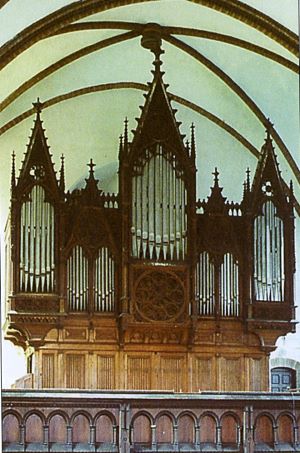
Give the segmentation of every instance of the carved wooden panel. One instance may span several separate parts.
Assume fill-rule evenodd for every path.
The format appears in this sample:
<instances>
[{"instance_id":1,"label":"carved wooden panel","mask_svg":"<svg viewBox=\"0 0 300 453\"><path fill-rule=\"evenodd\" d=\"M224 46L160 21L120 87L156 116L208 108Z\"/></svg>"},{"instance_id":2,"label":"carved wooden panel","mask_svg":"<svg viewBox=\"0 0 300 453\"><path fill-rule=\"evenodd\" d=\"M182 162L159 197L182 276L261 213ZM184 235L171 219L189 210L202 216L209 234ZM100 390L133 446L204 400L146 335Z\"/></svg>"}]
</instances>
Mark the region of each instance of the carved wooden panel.
<instances>
[{"instance_id":1,"label":"carved wooden panel","mask_svg":"<svg viewBox=\"0 0 300 453\"><path fill-rule=\"evenodd\" d=\"M159 387L163 390L173 390L178 392L183 391L184 387L185 363L185 358L182 356L162 356L160 360L159 381Z\"/></svg>"},{"instance_id":2,"label":"carved wooden panel","mask_svg":"<svg viewBox=\"0 0 300 453\"><path fill-rule=\"evenodd\" d=\"M215 388L215 383L214 368L213 364L214 358L212 357L202 357L196 356L193 361L193 391L197 391L199 390L203 391L214 390Z\"/></svg>"},{"instance_id":3,"label":"carved wooden panel","mask_svg":"<svg viewBox=\"0 0 300 453\"><path fill-rule=\"evenodd\" d=\"M294 441L293 425L293 421L291 417L287 415L281 415L278 420L278 442L281 443L287 443L292 444Z\"/></svg>"},{"instance_id":4,"label":"carved wooden panel","mask_svg":"<svg viewBox=\"0 0 300 453\"><path fill-rule=\"evenodd\" d=\"M109 416L108 416L104 414L97 419L96 424L96 442L103 443L112 443L113 441L113 428L112 421Z\"/></svg>"},{"instance_id":5,"label":"carved wooden panel","mask_svg":"<svg viewBox=\"0 0 300 453\"><path fill-rule=\"evenodd\" d=\"M40 298L34 297L32 298L17 298L15 301L15 307L16 311L23 312L43 312L41 313L50 312L59 312L59 300L56 298Z\"/></svg>"},{"instance_id":6,"label":"carved wooden panel","mask_svg":"<svg viewBox=\"0 0 300 453\"><path fill-rule=\"evenodd\" d=\"M182 283L175 273L168 272L164 272L156 270L146 272L137 280L134 297L137 311L141 317L149 321L166 321L177 318L184 308L184 288Z\"/></svg>"},{"instance_id":7,"label":"carved wooden panel","mask_svg":"<svg viewBox=\"0 0 300 453\"><path fill-rule=\"evenodd\" d=\"M263 378L264 364L264 359L262 358L249 358L249 390L252 391L262 391L264 388Z\"/></svg>"},{"instance_id":8,"label":"carved wooden panel","mask_svg":"<svg viewBox=\"0 0 300 453\"><path fill-rule=\"evenodd\" d=\"M55 386L55 367L54 363L55 355L53 354L47 353L43 353L42 356L42 387L45 388L54 388Z\"/></svg>"},{"instance_id":9,"label":"carved wooden panel","mask_svg":"<svg viewBox=\"0 0 300 453\"><path fill-rule=\"evenodd\" d=\"M243 374L241 366L241 358L227 358L223 357L220 359L220 363L221 389L223 391L237 391L241 389L242 385L241 378Z\"/></svg>"},{"instance_id":10,"label":"carved wooden panel","mask_svg":"<svg viewBox=\"0 0 300 453\"><path fill-rule=\"evenodd\" d=\"M200 442L203 443L215 443L216 441L216 422L214 418L212 416L208 415L204 415L200 420Z\"/></svg>"},{"instance_id":11,"label":"carved wooden panel","mask_svg":"<svg viewBox=\"0 0 300 453\"><path fill-rule=\"evenodd\" d=\"M133 427L132 439L133 443L136 443L143 444L144 446L149 445L147 446L151 445L151 422L149 418L144 415L140 415L134 420Z\"/></svg>"},{"instance_id":12,"label":"carved wooden panel","mask_svg":"<svg viewBox=\"0 0 300 453\"><path fill-rule=\"evenodd\" d=\"M264 443L272 446L274 441L274 436L273 431L272 420L267 416L263 415L259 417L258 417L255 423L255 428L254 435L255 443Z\"/></svg>"},{"instance_id":13,"label":"carved wooden panel","mask_svg":"<svg viewBox=\"0 0 300 453\"><path fill-rule=\"evenodd\" d=\"M51 417L49 424L49 442L52 443L66 443L67 441L67 430L66 423L64 419L61 415L58 414Z\"/></svg>"},{"instance_id":14,"label":"carved wooden panel","mask_svg":"<svg viewBox=\"0 0 300 453\"><path fill-rule=\"evenodd\" d=\"M31 443L42 443L43 441L43 426L41 418L37 415L35 414L31 414L26 421L25 430L25 436L26 442Z\"/></svg>"},{"instance_id":15,"label":"carved wooden panel","mask_svg":"<svg viewBox=\"0 0 300 453\"><path fill-rule=\"evenodd\" d=\"M181 443L193 443L195 440L195 423L193 418L189 415L184 415L179 418L178 423L178 442Z\"/></svg>"},{"instance_id":16,"label":"carved wooden panel","mask_svg":"<svg viewBox=\"0 0 300 453\"><path fill-rule=\"evenodd\" d=\"M19 423L16 417L12 414L7 414L3 419L3 426L2 435L3 433L2 439L3 443L15 443L19 442L20 437L19 428Z\"/></svg>"},{"instance_id":17,"label":"carved wooden panel","mask_svg":"<svg viewBox=\"0 0 300 453\"><path fill-rule=\"evenodd\" d=\"M88 420L86 416L82 414L78 414L74 419L73 424L73 443L83 443L87 444L89 442L90 438L90 425Z\"/></svg>"},{"instance_id":18,"label":"carved wooden panel","mask_svg":"<svg viewBox=\"0 0 300 453\"><path fill-rule=\"evenodd\" d=\"M237 442L237 425L236 421L234 417L230 415L227 415L222 418L221 425L221 437L222 443L229 444L236 444Z\"/></svg>"},{"instance_id":19,"label":"carved wooden panel","mask_svg":"<svg viewBox=\"0 0 300 453\"><path fill-rule=\"evenodd\" d=\"M156 439L157 443L172 443L173 441L173 425L171 417L167 415L162 415L157 419L156 426Z\"/></svg>"},{"instance_id":20,"label":"carved wooden panel","mask_svg":"<svg viewBox=\"0 0 300 453\"><path fill-rule=\"evenodd\" d=\"M84 354L66 354L66 388L85 388L85 358Z\"/></svg>"},{"instance_id":21,"label":"carved wooden panel","mask_svg":"<svg viewBox=\"0 0 300 453\"><path fill-rule=\"evenodd\" d=\"M115 357L111 355L103 355L97 354L97 389L115 389Z\"/></svg>"},{"instance_id":22,"label":"carved wooden panel","mask_svg":"<svg viewBox=\"0 0 300 453\"><path fill-rule=\"evenodd\" d=\"M140 356L142 357L134 356L127 356L127 389L151 389L151 358L146 356Z\"/></svg>"}]
</instances>

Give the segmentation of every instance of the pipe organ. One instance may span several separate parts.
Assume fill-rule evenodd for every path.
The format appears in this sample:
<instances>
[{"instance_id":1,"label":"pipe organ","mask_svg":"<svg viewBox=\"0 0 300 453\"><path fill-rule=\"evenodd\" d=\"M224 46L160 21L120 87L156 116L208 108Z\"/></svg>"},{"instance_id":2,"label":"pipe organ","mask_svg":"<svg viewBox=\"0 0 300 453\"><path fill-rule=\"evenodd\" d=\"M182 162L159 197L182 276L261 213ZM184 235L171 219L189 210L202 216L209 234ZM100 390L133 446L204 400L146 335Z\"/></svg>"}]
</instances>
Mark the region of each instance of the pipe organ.
<instances>
[{"instance_id":1,"label":"pipe organ","mask_svg":"<svg viewBox=\"0 0 300 453\"><path fill-rule=\"evenodd\" d=\"M103 247L99 249L98 254L96 261L95 272L95 285L94 289L95 301L95 311L102 312L114 312L115 308L115 280L114 261L107 247Z\"/></svg>"},{"instance_id":2,"label":"pipe organ","mask_svg":"<svg viewBox=\"0 0 300 453\"><path fill-rule=\"evenodd\" d=\"M256 217L254 221L254 287L256 298L263 301L284 301L284 278L285 274L284 265L284 227L283 222L277 213L276 207L271 200L267 200L262 207L262 214Z\"/></svg>"},{"instance_id":3,"label":"pipe organ","mask_svg":"<svg viewBox=\"0 0 300 453\"><path fill-rule=\"evenodd\" d=\"M185 258L187 251L186 235L187 231L187 194L184 179L184 174L176 161L176 156L164 148L161 143L157 143L147 150L135 161L132 182L132 256L145 259L166 260L181 260Z\"/></svg>"},{"instance_id":4,"label":"pipe organ","mask_svg":"<svg viewBox=\"0 0 300 453\"><path fill-rule=\"evenodd\" d=\"M10 221L7 228L7 267L12 282L7 303L6 338L23 347L27 354L35 354L34 386L38 388L43 386L130 389L140 388L182 391L221 390L268 390L268 357L278 337L294 330L293 274L294 270L293 189L285 186L280 174L271 137L272 126L267 123L267 134L252 182L248 170L241 202L228 202L222 193L216 168L210 194L203 200L196 200L196 143L194 125L188 143L184 143L163 79L159 54L156 49L153 77L133 138L129 140L126 122L119 150L119 194L110 194L102 191L95 177L92 159L85 187L66 193L64 159L57 179L41 120L41 103L36 103L36 118L20 174L16 180L14 161L12 166ZM40 378L44 373L52 378Z\"/></svg>"},{"instance_id":5,"label":"pipe organ","mask_svg":"<svg viewBox=\"0 0 300 453\"><path fill-rule=\"evenodd\" d=\"M239 316L239 271L238 262L234 258L232 254L226 253L221 267L220 276L220 283L221 315L224 316Z\"/></svg>"},{"instance_id":6,"label":"pipe organ","mask_svg":"<svg viewBox=\"0 0 300 453\"><path fill-rule=\"evenodd\" d=\"M215 312L215 268L210 258L209 253L203 252L199 254L199 259L196 266L196 271L195 280L196 284L195 291L195 297L197 304L197 311L199 315L213 316Z\"/></svg>"},{"instance_id":7,"label":"pipe organ","mask_svg":"<svg viewBox=\"0 0 300 453\"><path fill-rule=\"evenodd\" d=\"M34 185L29 195L29 200L22 203L21 209L20 230L20 292L54 292L54 271L55 267L54 260L54 245L55 241L54 234L54 208L49 202L45 201L45 190L39 185Z\"/></svg>"},{"instance_id":8,"label":"pipe organ","mask_svg":"<svg viewBox=\"0 0 300 453\"><path fill-rule=\"evenodd\" d=\"M86 311L88 302L88 261L84 254L82 247L77 246L74 247L70 256L67 262L67 294L69 310L72 311Z\"/></svg>"}]
</instances>

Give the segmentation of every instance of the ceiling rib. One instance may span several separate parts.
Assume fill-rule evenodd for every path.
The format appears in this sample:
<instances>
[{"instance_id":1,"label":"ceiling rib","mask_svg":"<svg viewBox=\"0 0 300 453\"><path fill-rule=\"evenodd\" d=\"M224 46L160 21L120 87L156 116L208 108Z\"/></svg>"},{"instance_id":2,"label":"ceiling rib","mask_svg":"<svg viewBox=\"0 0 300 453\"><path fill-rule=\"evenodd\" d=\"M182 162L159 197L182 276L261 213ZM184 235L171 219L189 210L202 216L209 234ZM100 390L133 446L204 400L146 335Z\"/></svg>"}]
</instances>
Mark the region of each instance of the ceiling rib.
<instances>
[{"instance_id":1,"label":"ceiling rib","mask_svg":"<svg viewBox=\"0 0 300 453\"><path fill-rule=\"evenodd\" d=\"M264 126L266 123L267 119L263 113L256 104L236 82L210 60L205 57L199 52L175 37L163 34L165 40L188 54L204 65L217 76L234 91L237 95L249 108ZM68 64L76 59L107 46L112 44L136 37L140 33L137 31L133 31L104 40L81 49L65 57L39 73L17 89L18 93L15 92L10 95L10 99L6 98L1 106L2 109L10 102L27 89L32 86L43 78L60 69L63 65ZM300 173L294 160L286 146L277 132L272 126L272 136L286 159L296 178L300 183Z\"/></svg>"},{"instance_id":2,"label":"ceiling rib","mask_svg":"<svg viewBox=\"0 0 300 453\"><path fill-rule=\"evenodd\" d=\"M44 69L28 80L21 85L0 103L0 112L3 110L13 102L20 96L25 92L31 88L36 84L42 80L60 69L76 60L94 52L112 45L134 38L140 33L136 31L126 32L126 33L103 40L87 46L66 56Z\"/></svg>"},{"instance_id":3,"label":"ceiling rib","mask_svg":"<svg viewBox=\"0 0 300 453\"><path fill-rule=\"evenodd\" d=\"M58 32L62 27L66 25L102 11L126 5L142 3L147 0L111 0L107 3L102 0L85 0L85 2L78 1L66 6L43 18L28 27L21 32L14 38L2 46L0 50L0 69L4 67L17 56L36 42ZM267 35L297 56L299 51L297 35L266 15L236 0L188 0L193 2L221 12L241 21Z\"/></svg>"},{"instance_id":4,"label":"ceiling rib","mask_svg":"<svg viewBox=\"0 0 300 453\"><path fill-rule=\"evenodd\" d=\"M258 106L236 82L210 60L197 51L195 49L174 37L168 36L163 36L164 40L172 44L187 53L205 66L216 75L244 102L260 121L264 127L267 122L267 118L259 108ZM298 182L300 182L300 172L297 165L288 149L279 135L272 125L270 131L272 136L288 163Z\"/></svg>"},{"instance_id":5,"label":"ceiling rib","mask_svg":"<svg viewBox=\"0 0 300 453\"><path fill-rule=\"evenodd\" d=\"M112 83L90 86L79 89L54 97L43 102L43 109L45 109L59 103L76 97L95 92L105 91L117 89L136 89L146 91L148 91L149 87L148 85L136 82L116 82ZM202 115L226 131L236 139L257 158L259 157L260 153L250 142L235 129L213 114L194 103L186 99L171 93L169 93L170 99ZM31 108L8 122L0 128L0 136L2 135L10 129L29 117L35 113L34 108Z\"/></svg>"},{"instance_id":6,"label":"ceiling rib","mask_svg":"<svg viewBox=\"0 0 300 453\"><path fill-rule=\"evenodd\" d=\"M160 25L160 27L164 32L164 33L196 37L223 42L232 45L242 48L263 56L274 61L298 74L299 72L299 66L290 60L276 53L265 48L244 40L232 36L214 32L192 28L183 27L165 26ZM106 29L119 29L138 30L142 33L144 26L144 24L130 22L114 21L96 21L92 22L88 22L72 24L65 26L55 34L60 34L80 31Z\"/></svg>"}]
</instances>

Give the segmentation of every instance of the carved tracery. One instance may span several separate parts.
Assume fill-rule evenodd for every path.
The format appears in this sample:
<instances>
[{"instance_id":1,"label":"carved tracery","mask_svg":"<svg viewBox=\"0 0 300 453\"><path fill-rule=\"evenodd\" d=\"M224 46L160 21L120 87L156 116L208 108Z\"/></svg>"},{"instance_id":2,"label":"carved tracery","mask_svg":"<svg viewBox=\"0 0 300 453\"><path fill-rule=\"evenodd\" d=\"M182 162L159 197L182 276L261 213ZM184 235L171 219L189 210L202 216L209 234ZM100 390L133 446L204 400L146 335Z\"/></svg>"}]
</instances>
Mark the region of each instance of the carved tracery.
<instances>
[{"instance_id":1,"label":"carved tracery","mask_svg":"<svg viewBox=\"0 0 300 453\"><path fill-rule=\"evenodd\" d=\"M135 290L136 308L141 315L147 319L155 321L164 321L172 319L179 315L184 305L184 289L179 279L173 274L169 272L165 273L161 271L151 271L146 273L139 279Z\"/></svg>"}]
</instances>

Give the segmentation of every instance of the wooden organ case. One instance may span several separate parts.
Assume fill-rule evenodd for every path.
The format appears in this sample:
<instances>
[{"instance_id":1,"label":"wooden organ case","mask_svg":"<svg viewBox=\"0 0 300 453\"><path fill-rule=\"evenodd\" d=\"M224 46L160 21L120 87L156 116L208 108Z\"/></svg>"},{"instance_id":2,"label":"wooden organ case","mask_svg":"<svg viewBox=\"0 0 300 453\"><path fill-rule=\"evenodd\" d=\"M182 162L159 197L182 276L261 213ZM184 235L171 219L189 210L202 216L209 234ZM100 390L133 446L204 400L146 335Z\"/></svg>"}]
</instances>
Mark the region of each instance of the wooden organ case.
<instances>
[{"instance_id":1,"label":"wooden organ case","mask_svg":"<svg viewBox=\"0 0 300 453\"><path fill-rule=\"evenodd\" d=\"M126 121L119 151L119 195L104 193L98 186L91 161L85 188L70 193L65 191L63 158L58 180L54 171L41 119L41 104L37 101L34 127L19 177L16 181L14 158L12 168L10 217L7 228L7 277L6 338L23 347L27 356L29 373L34 373L34 388L153 389L183 391L260 391L268 389L268 355L275 347L276 338L294 330L293 282L294 258L293 189L287 189L280 175L268 125L267 133L252 185L247 171L242 203L230 203L223 197L216 168L210 196L205 200L196 200L195 133L192 125L190 142L185 144L176 121L160 68L160 47L154 46L155 58L153 76L133 139L129 141Z\"/></svg>"}]
</instances>

